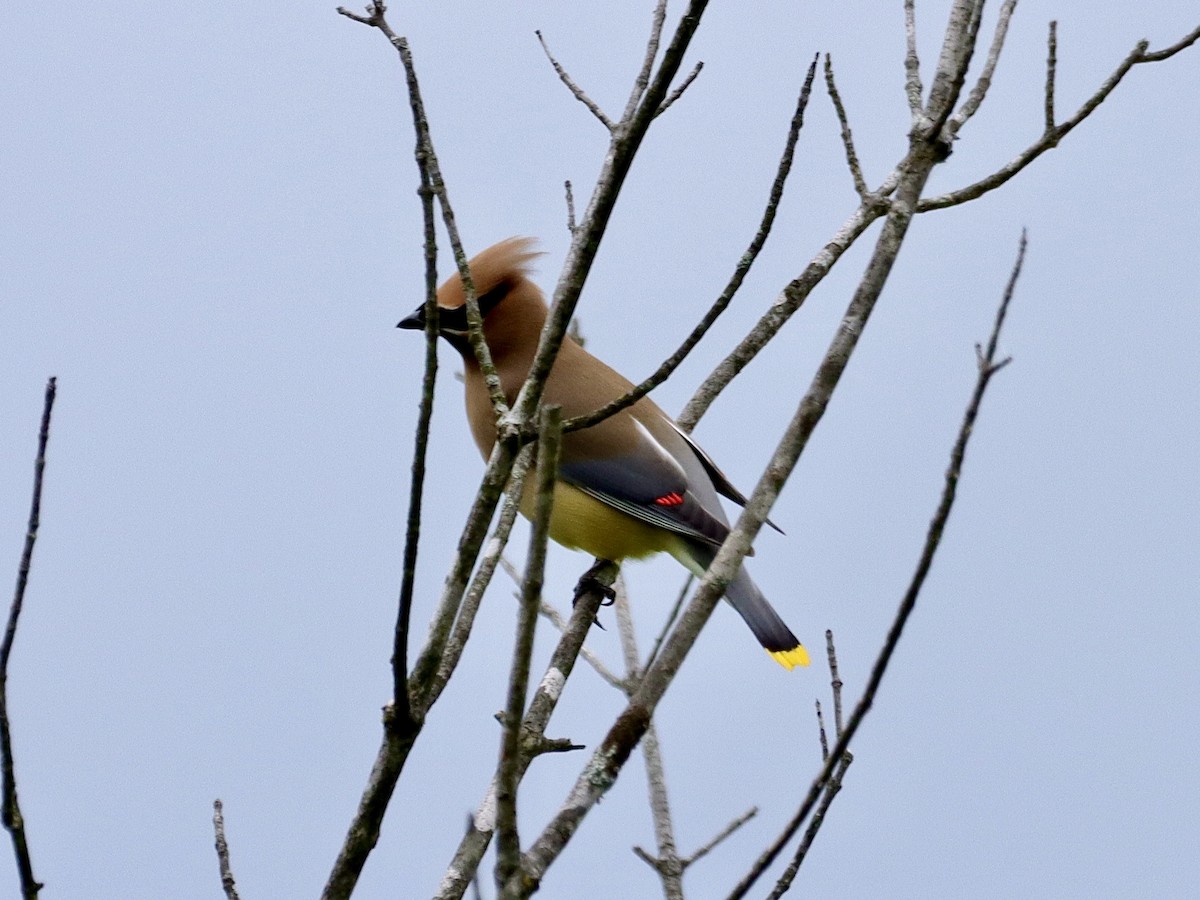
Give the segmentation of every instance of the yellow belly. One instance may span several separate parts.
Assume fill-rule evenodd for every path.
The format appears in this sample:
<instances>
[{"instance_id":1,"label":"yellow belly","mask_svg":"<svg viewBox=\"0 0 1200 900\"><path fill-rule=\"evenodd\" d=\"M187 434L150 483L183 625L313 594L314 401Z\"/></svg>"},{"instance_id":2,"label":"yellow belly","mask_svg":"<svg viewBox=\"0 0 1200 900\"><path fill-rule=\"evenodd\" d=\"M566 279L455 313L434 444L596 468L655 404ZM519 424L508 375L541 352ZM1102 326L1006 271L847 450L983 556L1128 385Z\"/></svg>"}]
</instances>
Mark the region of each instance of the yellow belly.
<instances>
[{"instance_id":1,"label":"yellow belly","mask_svg":"<svg viewBox=\"0 0 1200 900\"><path fill-rule=\"evenodd\" d=\"M549 530L550 537L563 546L581 550L599 558L616 561L631 557L638 558L665 551L674 553L680 543L678 536L668 530L650 525L611 507L570 485L560 482L556 486ZM529 518L535 507L535 494L531 477L526 483L521 502L521 513Z\"/></svg>"}]
</instances>

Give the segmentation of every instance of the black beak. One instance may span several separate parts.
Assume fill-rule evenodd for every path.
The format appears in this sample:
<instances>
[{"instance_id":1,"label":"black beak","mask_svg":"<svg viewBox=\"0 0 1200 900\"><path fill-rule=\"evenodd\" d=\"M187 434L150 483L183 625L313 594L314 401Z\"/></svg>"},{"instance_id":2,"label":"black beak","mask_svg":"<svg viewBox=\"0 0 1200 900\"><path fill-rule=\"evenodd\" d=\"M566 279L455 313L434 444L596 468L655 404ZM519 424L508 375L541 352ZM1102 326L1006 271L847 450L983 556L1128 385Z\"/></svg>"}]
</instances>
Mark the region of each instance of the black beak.
<instances>
[{"instance_id":1,"label":"black beak","mask_svg":"<svg viewBox=\"0 0 1200 900\"><path fill-rule=\"evenodd\" d=\"M400 321L396 327L409 330L423 330L425 326L425 317L424 306L420 306L412 313Z\"/></svg>"}]
</instances>

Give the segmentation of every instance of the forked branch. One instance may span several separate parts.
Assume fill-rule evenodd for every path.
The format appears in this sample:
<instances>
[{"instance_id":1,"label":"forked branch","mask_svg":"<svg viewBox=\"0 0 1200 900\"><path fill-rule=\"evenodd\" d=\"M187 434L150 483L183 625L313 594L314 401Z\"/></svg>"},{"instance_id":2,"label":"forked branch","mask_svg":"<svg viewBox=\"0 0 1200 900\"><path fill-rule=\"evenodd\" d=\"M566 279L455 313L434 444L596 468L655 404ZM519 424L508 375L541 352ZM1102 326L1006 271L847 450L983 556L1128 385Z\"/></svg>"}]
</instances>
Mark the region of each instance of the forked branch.
<instances>
[{"instance_id":1,"label":"forked branch","mask_svg":"<svg viewBox=\"0 0 1200 900\"><path fill-rule=\"evenodd\" d=\"M784 147L758 228L747 249L741 256L727 285L710 308L681 345L652 375L622 396L591 413L573 418L564 422L564 433L589 427L632 405L668 379L700 341L723 312L728 308L769 237L794 160L795 151L811 92L817 61L815 56L801 90L789 127Z\"/></svg>"},{"instance_id":2,"label":"forked branch","mask_svg":"<svg viewBox=\"0 0 1200 900\"><path fill-rule=\"evenodd\" d=\"M1174 44L1159 51L1148 51L1148 41L1140 41L1098 89L1081 106L1075 114L1061 124L1049 126L1042 136L1001 169L967 187L938 196L924 199L919 203L917 211L922 212L949 207L976 199L1004 184L1045 152L1057 146L1063 138L1088 117L1112 92L1135 65L1163 61L1191 46L1200 38L1200 26ZM1053 121L1054 75L1057 64L1057 47L1056 32L1052 31L1051 54L1047 67L1045 110L1047 124Z\"/></svg>"},{"instance_id":3,"label":"forked branch","mask_svg":"<svg viewBox=\"0 0 1200 900\"><path fill-rule=\"evenodd\" d=\"M905 627L913 611L939 545L953 505L967 447L987 388L993 376L1009 362L1008 358L996 361L996 352L1000 334L1022 267L1026 246L1026 235L1022 233L1017 257L1001 300L985 350L977 346L977 379L950 457L940 501L928 528L925 542L913 576L902 599L862 695L817 778L812 783L797 812L777 839L758 859L745 878L734 889L726 900L738 900L744 896L808 818L840 766L859 727L871 707Z\"/></svg>"}]
</instances>

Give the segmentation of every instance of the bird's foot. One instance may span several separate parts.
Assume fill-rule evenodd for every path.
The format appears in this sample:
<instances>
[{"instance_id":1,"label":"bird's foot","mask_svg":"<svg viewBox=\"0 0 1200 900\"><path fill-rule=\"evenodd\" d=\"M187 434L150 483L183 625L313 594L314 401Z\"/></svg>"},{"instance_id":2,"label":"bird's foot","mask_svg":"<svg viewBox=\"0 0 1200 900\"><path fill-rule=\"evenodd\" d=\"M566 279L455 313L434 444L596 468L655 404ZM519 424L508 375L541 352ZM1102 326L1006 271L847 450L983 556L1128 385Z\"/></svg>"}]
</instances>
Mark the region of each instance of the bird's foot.
<instances>
[{"instance_id":1,"label":"bird's foot","mask_svg":"<svg viewBox=\"0 0 1200 900\"><path fill-rule=\"evenodd\" d=\"M601 606L609 606L613 604L616 594L615 589L599 580L598 573L605 567L611 564L607 561L599 560L580 577L576 585L573 602L573 606L577 604L580 597L585 593L594 591L602 594Z\"/></svg>"}]
</instances>

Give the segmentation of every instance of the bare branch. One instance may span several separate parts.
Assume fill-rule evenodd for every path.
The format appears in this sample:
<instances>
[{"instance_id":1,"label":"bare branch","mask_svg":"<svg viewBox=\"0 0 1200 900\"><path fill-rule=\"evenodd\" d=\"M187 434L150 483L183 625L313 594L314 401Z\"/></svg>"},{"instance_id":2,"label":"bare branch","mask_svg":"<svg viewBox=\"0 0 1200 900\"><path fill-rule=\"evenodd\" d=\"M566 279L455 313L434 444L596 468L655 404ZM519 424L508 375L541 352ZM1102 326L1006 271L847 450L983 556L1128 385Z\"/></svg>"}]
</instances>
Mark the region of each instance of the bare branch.
<instances>
[{"instance_id":1,"label":"bare branch","mask_svg":"<svg viewBox=\"0 0 1200 900\"><path fill-rule=\"evenodd\" d=\"M213 824L215 840L215 847L218 859L222 885L227 900L239 900L234 877L230 864L229 849L226 837L223 813L223 804L219 798L213 802Z\"/></svg>"},{"instance_id":2,"label":"bare branch","mask_svg":"<svg viewBox=\"0 0 1200 900\"><path fill-rule=\"evenodd\" d=\"M1142 59L1138 62L1156 62L1165 60L1171 57L1196 43L1200 38L1200 25L1175 43L1161 50L1144 53Z\"/></svg>"},{"instance_id":3,"label":"bare branch","mask_svg":"<svg viewBox=\"0 0 1200 900\"><path fill-rule=\"evenodd\" d=\"M632 405L666 380L690 353L732 301L770 234L794 159L795 150L810 95L816 67L816 56L809 69L790 123L785 145L758 229L747 249L740 259L727 285L709 310L676 351L648 378L623 396L588 414L570 419L564 425L564 433L591 426Z\"/></svg>"},{"instance_id":4,"label":"bare branch","mask_svg":"<svg viewBox=\"0 0 1200 900\"><path fill-rule=\"evenodd\" d=\"M714 849L737 830L757 815L759 811L757 807L752 807L740 816L734 819L712 838L683 861L685 868L698 861Z\"/></svg>"},{"instance_id":5,"label":"bare branch","mask_svg":"<svg viewBox=\"0 0 1200 900\"><path fill-rule=\"evenodd\" d=\"M1044 105L1045 119L1044 134L1051 134L1055 129L1055 97L1057 54L1057 21L1053 20L1049 23L1048 31Z\"/></svg>"},{"instance_id":6,"label":"bare branch","mask_svg":"<svg viewBox=\"0 0 1200 900\"><path fill-rule=\"evenodd\" d=\"M678 854L666 784L665 768L654 724L651 720L640 744L646 768L649 802L657 845L657 855L651 863L658 874L666 900L683 900L682 876L684 868ZM624 580L619 578L616 584L615 610L626 670L626 681L632 690L640 678L640 657ZM642 851L641 856L649 862L650 858Z\"/></svg>"},{"instance_id":7,"label":"bare branch","mask_svg":"<svg viewBox=\"0 0 1200 900\"><path fill-rule=\"evenodd\" d=\"M414 447L401 586L391 662L393 677L393 701L398 719L412 721L412 710L407 688L408 648L417 559L421 529L421 519L426 456L431 423L438 365L437 356L438 327L436 230L433 204L434 196L426 167L419 165L420 191L424 228L425 284L426 289L424 334L425 346L424 367Z\"/></svg>"},{"instance_id":8,"label":"bare branch","mask_svg":"<svg viewBox=\"0 0 1200 900\"><path fill-rule=\"evenodd\" d=\"M824 69L827 89L835 108L841 131L842 140L855 189L864 204L869 201L869 193L855 149L847 115L835 83L831 55L826 53Z\"/></svg>"},{"instance_id":9,"label":"bare branch","mask_svg":"<svg viewBox=\"0 0 1200 900\"><path fill-rule=\"evenodd\" d=\"M651 666L655 660L667 635L677 619L682 606L695 579L694 574L688 573L673 605L663 624L662 628L653 645L650 653L645 663L642 667L643 671Z\"/></svg>"},{"instance_id":10,"label":"bare branch","mask_svg":"<svg viewBox=\"0 0 1200 900\"><path fill-rule=\"evenodd\" d=\"M322 894L323 900L342 900L351 896L366 860L377 841L384 814L411 749L422 728L424 716L444 684L437 677L476 556L517 454L517 440L503 437L496 443L463 533L426 642L410 674L406 676L408 624L411 596L402 597L397 623L393 661L395 701L384 710L384 736L360 802ZM498 415L508 410L482 331L482 318L448 194L434 150L408 42L395 34L385 20L386 4L377 1L368 6L366 17L338 8L342 15L380 30L398 52L405 74L416 137L415 158L420 172L423 201L430 193L437 196L465 290L470 339ZM432 240L427 219L426 247L428 260ZM406 568L415 563L415 553L407 556ZM433 271L427 264L427 285ZM415 509L410 506L410 527Z\"/></svg>"},{"instance_id":11,"label":"bare branch","mask_svg":"<svg viewBox=\"0 0 1200 900\"><path fill-rule=\"evenodd\" d=\"M985 98L990 85L1003 48L1011 18L1018 0L1005 0L1000 10L992 42L982 71L975 85L967 99L959 109L951 118L949 124L949 136L953 137L961 128L978 110Z\"/></svg>"},{"instance_id":12,"label":"bare branch","mask_svg":"<svg viewBox=\"0 0 1200 900\"><path fill-rule=\"evenodd\" d=\"M844 685L840 678L832 630L826 630L827 657L831 675L831 691L834 703L835 725L837 736L841 736L844 730L842 692Z\"/></svg>"},{"instance_id":13,"label":"bare branch","mask_svg":"<svg viewBox=\"0 0 1200 900\"><path fill-rule=\"evenodd\" d=\"M821 702L818 698L815 702L815 710L818 724L819 738L822 754L822 760L827 760L829 753L828 739Z\"/></svg>"},{"instance_id":14,"label":"bare branch","mask_svg":"<svg viewBox=\"0 0 1200 900\"><path fill-rule=\"evenodd\" d=\"M677 418L678 424L687 431L692 429L723 390L738 375L802 305L812 290L828 273L845 252L865 230L887 211L888 204L884 197L895 188L896 181L893 176L878 190L871 202L861 204L830 240L812 259L801 274L786 286L767 311L733 351L720 362L698 388Z\"/></svg>"},{"instance_id":15,"label":"bare branch","mask_svg":"<svg viewBox=\"0 0 1200 900\"><path fill-rule=\"evenodd\" d=\"M572 614L530 703L521 726L523 744L535 742L544 731L572 672L585 638L605 597L602 588L612 584L617 573L616 566L610 563L606 568L594 572L593 581L584 583L585 589L576 594ZM463 896L489 845L495 828L496 806L496 784L493 780L453 858L434 896L435 900L457 900ZM523 753L521 775L534 757Z\"/></svg>"},{"instance_id":16,"label":"bare branch","mask_svg":"<svg viewBox=\"0 0 1200 900\"><path fill-rule=\"evenodd\" d=\"M426 713L444 684L436 677L466 589L470 573L514 461L514 442L498 442L493 450L460 539L451 570L447 576L426 643L414 666L407 685L412 713L408 718L397 717L393 703L384 708L383 737L357 809L322 894L322 900L347 900L352 894L367 858L377 842L384 815L413 745L420 733Z\"/></svg>"},{"instance_id":17,"label":"bare branch","mask_svg":"<svg viewBox=\"0 0 1200 900\"><path fill-rule=\"evenodd\" d=\"M749 821L757 815L759 811L757 807L753 807L731 821L711 839L695 851L691 856L680 860L684 871L692 864L700 860ZM634 846L632 851L641 859L657 871L661 871L662 861L652 856L639 846Z\"/></svg>"},{"instance_id":18,"label":"bare branch","mask_svg":"<svg viewBox=\"0 0 1200 900\"><path fill-rule=\"evenodd\" d=\"M731 892L727 900L738 900L744 896L808 817L846 755L851 742L865 716L870 709L906 624L913 611L939 545L953 505L966 451L983 398L991 378L1003 364L996 365L994 356L1000 332L1024 259L1026 236L1022 233L1018 254L996 316L986 354L981 356L976 383L951 454L938 507L930 523L921 555L907 590L899 606L862 695L817 778L813 781L798 811L781 834L759 858L745 878Z\"/></svg>"},{"instance_id":19,"label":"bare branch","mask_svg":"<svg viewBox=\"0 0 1200 900\"><path fill-rule=\"evenodd\" d=\"M790 887L799 869L807 855L827 815L832 802L840 791L844 777L849 766L853 761L853 755L847 751L843 756L836 770L823 790L820 802L813 813L793 859L768 896L768 900L778 900Z\"/></svg>"},{"instance_id":20,"label":"bare branch","mask_svg":"<svg viewBox=\"0 0 1200 900\"><path fill-rule=\"evenodd\" d=\"M541 335L530 371L509 415L500 418L501 435L522 429L539 403L546 379L576 305L621 187L654 115L666 96L707 5L707 0L690 0L659 66L638 104L633 102L614 130L611 145L581 224L574 234L552 301L549 317ZM665 2L661 0L655 17L665 15Z\"/></svg>"},{"instance_id":21,"label":"bare branch","mask_svg":"<svg viewBox=\"0 0 1200 900\"><path fill-rule=\"evenodd\" d=\"M574 198L572 184L570 180L566 180L564 183L566 204L567 208L567 225L569 233L574 234L577 228Z\"/></svg>"},{"instance_id":22,"label":"bare branch","mask_svg":"<svg viewBox=\"0 0 1200 900\"><path fill-rule=\"evenodd\" d=\"M359 23L373 27L375 23L372 17L375 10L375 5L371 4L367 6L368 13L367 17L349 10L339 5L336 9L337 13Z\"/></svg>"},{"instance_id":23,"label":"bare branch","mask_svg":"<svg viewBox=\"0 0 1200 900\"><path fill-rule=\"evenodd\" d=\"M659 872L659 860L650 854L639 845L632 846L632 852L640 859L657 872Z\"/></svg>"},{"instance_id":24,"label":"bare branch","mask_svg":"<svg viewBox=\"0 0 1200 900\"><path fill-rule=\"evenodd\" d=\"M1148 42L1142 41L1123 59L1116 69L1094 94L1082 105L1072 117L1043 135L1013 160L1001 169L971 185L943 195L924 199L918 204L918 213L957 205L977 198L1001 186L1043 153L1056 146L1070 132L1093 112L1112 92L1134 65L1165 60L1195 43L1200 37L1200 26L1178 42L1162 51L1148 52Z\"/></svg>"},{"instance_id":25,"label":"bare branch","mask_svg":"<svg viewBox=\"0 0 1200 900\"><path fill-rule=\"evenodd\" d=\"M681 97L703 69L703 62L697 62L691 71L684 79L677 88L672 91L660 105L655 114L656 117L662 114Z\"/></svg>"},{"instance_id":26,"label":"bare branch","mask_svg":"<svg viewBox=\"0 0 1200 900\"><path fill-rule=\"evenodd\" d=\"M682 875L691 864L702 858L759 812L755 806L730 822L710 840L685 859L678 854L666 784L665 768L655 726L651 720L640 743L646 768L650 804L657 845L657 855L652 855L639 846L631 848L635 854L654 869L659 876L666 900L683 900ZM615 606L627 677L619 685L628 696L632 696L640 679L639 655L630 607L624 581L618 579ZM676 608L684 598L682 593ZM673 613L667 624L675 619Z\"/></svg>"},{"instance_id":27,"label":"bare branch","mask_svg":"<svg viewBox=\"0 0 1200 900\"><path fill-rule=\"evenodd\" d=\"M519 454L511 475L504 504L495 527L464 595L445 646L436 675L431 680L423 697L426 708L436 701L456 668L470 636L474 621L497 564L503 562L503 554L518 512L521 494L533 451L533 446L526 446Z\"/></svg>"},{"instance_id":28,"label":"bare branch","mask_svg":"<svg viewBox=\"0 0 1200 900\"><path fill-rule=\"evenodd\" d=\"M585 645L581 647L579 655L605 682L623 693L627 692L627 686L624 680L612 672L596 654ZM543 600L539 607L539 614L550 622L553 627L561 634L566 632L569 623L553 605ZM519 584L521 580L520 575L512 564L503 556L500 561L506 572Z\"/></svg>"},{"instance_id":29,"label":"bare branch","mask_svg":"<svg viewBox=\"0 0 1200 900\"><path fill-rule=\"evenodd\" d=\"M434 148L410 48L406 38L397 35L386 20L387 5L380 0L367 5L367 16L354 14L341 7L336 10L348 18L377 29L387 38L399 55L404 70L416 137L415 156L423 177L438 199L458 270L463 284L468 325L468 338L484 377L492 404L499 417L507 413L508 405L482 332L482 316L478 306L477 295L457 227L456 220Z\"/></svg>"},{"instance_id":30,"label":"bare branch","mask_svg":"<svg viewBox=\"0 0 1200 900\"><path fill-rule=\"evenodd\" d=\"M905 65L906 78L905 87L908 103L914 127L920 120L923 113L923 89L920 73L920 62L917 50L915 11L915 0L904 0L906 46Z\"/></svg>"},{"instance_id":31,"label":"bare branch","mask_svg":"<svg viewBox=\"0 0 1200 900\"><path fill-rule=\"evenodd\" d=\"M931 87L928 111L922 109L910 137L910 151L873 194L869 194L829 243L812 259L800 276L788 284L753 329L702 383L677 419L682 428L691 429L721 392L775 335L857 238L880 216L895 211L898 199L889 203L887 197L901 190L901 185L914 177L927 178L926 162L914 166L914 149L920 147L920 154L932 153L927 163L930 167L946 158L949 148L941 131L960 95L979 25L979 6L967 0L956 0L951 13L935 79ZM909 59L915 66L915 27L912 23L911 0L906 0L906 16L911 43ZM919 101L920 83L916 68L910 68L910 87L915 83ZM911 201L916 208L919 192Z\"/></svg>"},{"instance_id":32,"label":"bare branch","mask_svg":"<svg viewBox=\"0 0 1200 900\"><path fill-rule=\"evenodd\" d=\"M468 324L468 338L484 378L493 407L498 415L503 415L509 408L488 347L483 335L483 319L478 305L477 294L457 226L447 187L441 174L421 96L415 67L407 40L394 34L383 17L383 8L378 3L379 19L377 26L397 49L405 72L417 141L415 153L418 165L425 173L430 188L436 195L443 213L443 220L463 286Z\"/></svg>"},{"instance_id":33,"label":"bare branch","mask_svg":"<svg viewBox=\"0 0 1200 900\"><path fill-rule=\"evenodd\" d=\"M769 897L774 899L782 896L790 887L827 816L829 808L840 791L846 771L853 761L853 755L847 751L843 756L841 762L825 787L820 802L811 818L791 863L779 879ZM827 654L831 676L831 686L834 703L836 725L838 736L842 734L842 706L841 697L842 683L838 674L837 661L832 632L826 630ZM823 724L821 731L823 759L828 760L828 750Z\"/></svg>"},{"instance_id":34,"label":"bare branch","mask_svg":"<svg viewBox=\"0 0 1200 900\"><path fill-rule=\"evenodd\" d=\"M531 370L512 408L506 408L482 338L474 289L428 133L407 42L393 33L385 20L383 3L372 3L366 16L348 16L380 30L394 46L404 64L418 137L418 154L428 167L430 188L437 194L464 284L473 345L488 382L493 403L499 412L497 438L430 627L430 634L408 678L411 716L396 716L394 707L385 711L385 737L346 839L322 896L327 900L348 897L379 834L379 827L397 780L439 686L437 676L473 565L521 442L534 436L528 430L539 404L546 379L570 319L627 172L659 105L665 98L707 5L707 0L691 0L639 105L616 125L609 150L583 220L574 233Z\"/></svg>"},{"instance_id":35,"label":"bare branch","mask_svg":"<svg viewBox=\"0 0 1200 900\"><path fill-rule=\"evenodd\" d=\"M561 446L561 408L552 404L542 409L538 444L537 475L535 509L521 602L519 606L500 757L496 780L498 846L496 872L497 884L504 884L520 864L520 849L516 805L521 763L521 723L525 706L538 609L541 600L550 518Z\"/></svg>"},{"instance_id":36,"label":"bare branch","mask_svg":"<svg viewBox=\"0 0 1200 900\"><path fill-rule=\"evenodd\" d=\"M52 413L57 391L56 378L51 376L46 385L34 467L33 487L25 537L14 592L0 649L0 776L3 780L2 816L4 828L9 832L24 900L36 900L43 884L37 881L34 874L24 821L19 805L7 694L8 668L22 610L32 564L32 557L40 525L40 513L46 457Z\"/></svg>"},{"instance_id":37,"label":"bare branch","mask_svg":"<svg viewBox=\"0 0 1200 900\"><path fill-rule=\"evenodd\" d=\"M563 83L577 100L584 104L591 113L611 132L615 126L603 111L572 78L551 52L540 30L536 30L535 34L549 61Z\"/></svg>"},{"instance_id":38,"label":"bare branch","mask_svg":"<svg viewBox=\"0 0 1200 900\"><path fill-rule=\"evenodd\" d=\"M945 30L936 73L930 89L928 103L920 127L923 139L939 141L943 157L950 155L953 133L943 131L960 97L977 43L982 14L983 0L954 0Z\"/></svg>"},{"instance_id":39,"label":"bare branch","mask_svg":"<svg viewBox=\"0 0 1200 900\"><path fill-rule=\"evenodd\" d=\"M623 121L631 119L647 91L653 69L654 62L657 57L666 16L667 0L658 0L653 11L651 31L648 39L642 64L635 81L622 116Z\"/></svg>"},{"instance_id":40,"label":"bare branch","mask_svg":"<svg viewBox=\"0 0 1200 900\"><path fill-rule=\"evenodd\" d=\"M523 897L539 883L544 871L562 851L592 807L611 787L637 741L643 736L656 707L744 557L820 419L856 345L899 252L923 186L940 157L936 137L913 132L895 196L866 272L813 380L744 509L653 666L647 672L633 697L589 760L561 808L523 858L519 873L504 886L501 898ZM944 102L954 103L954 93L943 91Z\"/></svg>"},{"instance_id":41,"label":"bare branch","mask_svg":"<svg viewBox=\"0 0 1200 900\"><path fill-rule=\"evenodd\" d=\"M584 645L580 651L580 655L606 683L624 693L627 688L626 683L606 666L595 653ZM565 632L568 625L556 608L543 600L538 612L551 623L560 633Z\"/></svg>"}]
</instances>

